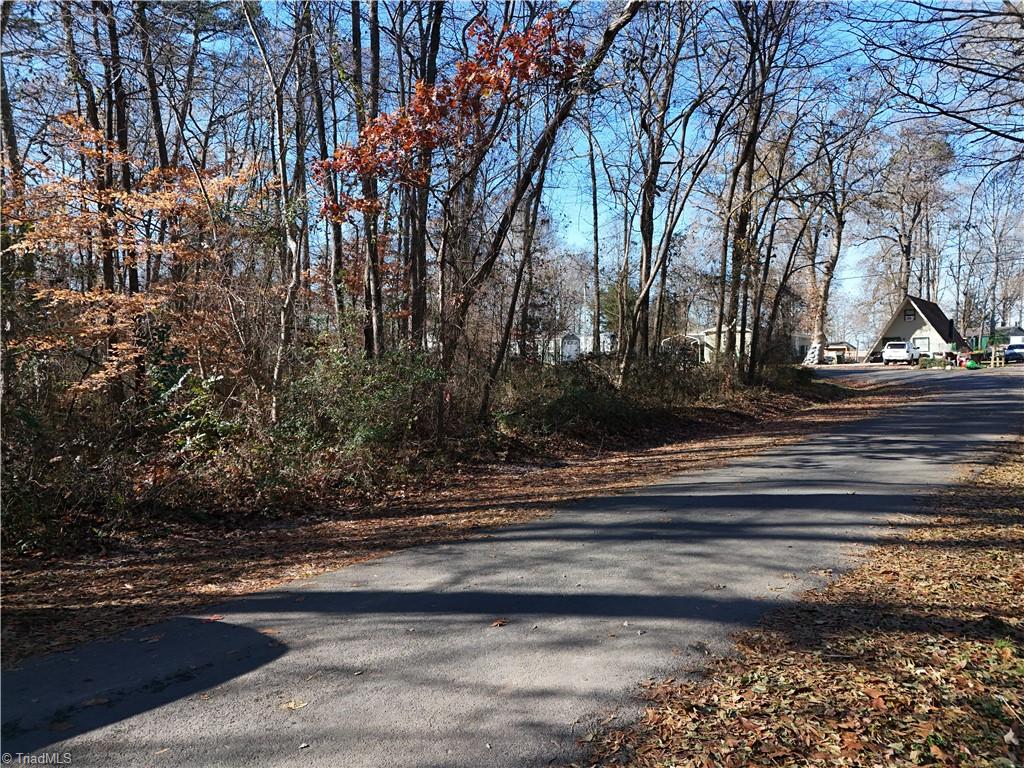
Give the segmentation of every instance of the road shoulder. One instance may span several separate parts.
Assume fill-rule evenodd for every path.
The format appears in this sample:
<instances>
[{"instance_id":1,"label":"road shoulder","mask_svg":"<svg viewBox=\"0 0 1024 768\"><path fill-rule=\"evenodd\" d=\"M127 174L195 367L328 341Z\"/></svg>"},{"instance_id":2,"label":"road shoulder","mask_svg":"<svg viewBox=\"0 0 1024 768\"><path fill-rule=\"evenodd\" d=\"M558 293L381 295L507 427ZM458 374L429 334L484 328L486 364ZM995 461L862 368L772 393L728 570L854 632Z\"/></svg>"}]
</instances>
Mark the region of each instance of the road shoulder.
<instances>
[{"instance_id":1,"label":"road shoulder","mask_svg":"<svg viewBox=\"0 0 1024 768\"><path fill-rule=\"evenodd\" d=\"M590 765L770 766L798 764L804 766L944 765L1019 766L1024 758L1024 514L1019 482L1024 475L1024 442L1006 448L991 466L925 501L926 513L872 549L864 563L824 589L809 592L802 603L769 614L756 629L738 634L736 655L718 659L688 680L662 680L646 688L647 710L637 723L588 735Z\"/></svg>"}]
</instances>

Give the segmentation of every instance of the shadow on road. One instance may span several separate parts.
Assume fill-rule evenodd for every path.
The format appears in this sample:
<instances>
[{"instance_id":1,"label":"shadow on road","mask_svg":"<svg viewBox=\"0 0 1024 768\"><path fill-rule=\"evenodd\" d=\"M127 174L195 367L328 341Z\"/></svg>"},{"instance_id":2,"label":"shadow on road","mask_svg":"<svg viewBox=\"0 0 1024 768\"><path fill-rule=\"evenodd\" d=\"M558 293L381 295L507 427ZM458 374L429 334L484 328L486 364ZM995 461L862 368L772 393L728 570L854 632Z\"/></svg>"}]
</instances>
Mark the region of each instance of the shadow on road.
<instances>
[{"instance_id":1,"label":"shadow on road","mask_svg":"<svg viewBox=\"0 0 1024 768\"><path fill-rule=\"evenodd\" d=\"M110 642L95 643L73 651L53 655L24 669L5 671L2 676L2 748L5 753L34 752L56 742L115 723L216 686L266 664L283 655L287 646L254 629L220 621L180 618L158 626L136 630Z\"/></svg>"},{"instance_id":2,"label":"shadow on road","mask_svg":"<svg viewBox=\"0 0 1024 768\"><path fill-rule=\"evenodd\" d=\"M339 583L313 582L307 589L267 591L210 609L247 625L181 618L38 660L2 675L3 750L30 752L208 690L263 666L284 655L288 647L259 630L260 623L291 614L368 618L368 622L346 629L363 641L371 627L407 617L428 616L473 621L484 631L492 617L503 617L514 623L534 617L583 617L705 621L731 626L751 625L769 607L794 603L731 593L725 586L694 583L693 572L709 560L724 574L755 573L770 579L815 567L817 548L876 542L871 528L896 515L914 512L917 525L931 513L917 508L916 496L941 485L908 482L916 469L936 480L935 466L970 461L1022 418L1019 392L978 377L949 385L957 394L958 421L968 434L943 434L943 402L920 403L881 418L897 420L891 434L874 420L760 457L733 462L713 480L695 472L632 494L594 498L566 506L552 519L494 532L493 539L417 550L410 579L441 571L445 578L423 590L423 581L410 580L410 589L395 589L384 579L381 588L338 589ZM517 589L512 573L552 573L563 568L590 574L594 581L578 592L556 576L542 589ZM935 620L922 607L890 601L863 609L896 617L912 631L932 632ZM509 587L478 583L491 566L480 549L493 546L505 553L494 567L507 575ZM346 641L340 626L323 626L325 641L303 626L302 643L328 642L336 648ZM1006 632L1003 626L985 620L959 630L973 633ZM829 474L848 465L859 468L856 477ZM436 651L450 653L450 639L437 637ZM922 546L956 548L963 543L935 541ZM897 477L887 470L897 458L903 468ZM617 580L609 589L602 575L614 572ZM106 610L79 605L74 612ZM676 575L660 584L658 574ZM324 551L338 545L325 539Z\"/></svg>"}]
</instances>

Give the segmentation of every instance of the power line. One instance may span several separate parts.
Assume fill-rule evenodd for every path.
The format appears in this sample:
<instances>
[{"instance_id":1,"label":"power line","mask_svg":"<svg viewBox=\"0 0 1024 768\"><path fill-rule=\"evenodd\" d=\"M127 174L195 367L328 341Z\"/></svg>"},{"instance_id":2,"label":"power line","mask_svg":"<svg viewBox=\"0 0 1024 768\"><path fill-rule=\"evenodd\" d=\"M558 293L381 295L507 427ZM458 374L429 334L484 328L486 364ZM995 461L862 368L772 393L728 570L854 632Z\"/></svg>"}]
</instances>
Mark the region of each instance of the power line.
<instances>
[{"instance_id":1,"label":"power line","mask_svg":"<svg viewBox=\"0 0 1024 768\"><path fill-rule=\"evenodd\" d=\"M964 268L968 269L979 266L998 264L1002 265L1018 263L1024 263L1024 255L1013 257L980 261L976 261L969 264L964 263ZM880 278L894 276L889 272L876 272L850 275L848 274L832 277L833 282L854 279ZM952 266L948 264L945 266Z\"/></svg>"}]
</instances>

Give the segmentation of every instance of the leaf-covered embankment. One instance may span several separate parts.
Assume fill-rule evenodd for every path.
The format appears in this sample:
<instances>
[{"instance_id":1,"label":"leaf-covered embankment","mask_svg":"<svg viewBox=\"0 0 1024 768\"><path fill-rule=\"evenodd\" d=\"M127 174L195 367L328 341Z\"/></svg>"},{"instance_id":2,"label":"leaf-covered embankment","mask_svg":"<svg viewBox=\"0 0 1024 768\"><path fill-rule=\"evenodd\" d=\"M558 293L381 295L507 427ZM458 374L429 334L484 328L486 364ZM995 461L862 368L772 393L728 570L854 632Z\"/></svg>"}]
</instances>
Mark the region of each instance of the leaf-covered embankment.
<instances>
[{"instance_id":1,"label":"leaf-covered embankment","mask_svg":"<svg viewBox=\"0 0 1024 768\"><path fill-rule=\"evenodd\" d=\"M472 460L426 477L413 477L375 502L338 491L331 506L320 506L289 516L250 519L244 523L232 518L193 519L142 517L105 538L106 548L59 556L50 553L4 554L3 644L5 664L72 645L297 578L303 578L413 546L464 537L486 528L531 520L549 513L557 504L641 486L675 472L707 466L819 433L826 424L862 419L915 396L906 390L874 385L829 387L824 395L765 393L755 398L689 409L685 434L678 425L647 446L586 447L572 441L549 443L544 458L483 464Z\"/></svg>"}]
</instances>

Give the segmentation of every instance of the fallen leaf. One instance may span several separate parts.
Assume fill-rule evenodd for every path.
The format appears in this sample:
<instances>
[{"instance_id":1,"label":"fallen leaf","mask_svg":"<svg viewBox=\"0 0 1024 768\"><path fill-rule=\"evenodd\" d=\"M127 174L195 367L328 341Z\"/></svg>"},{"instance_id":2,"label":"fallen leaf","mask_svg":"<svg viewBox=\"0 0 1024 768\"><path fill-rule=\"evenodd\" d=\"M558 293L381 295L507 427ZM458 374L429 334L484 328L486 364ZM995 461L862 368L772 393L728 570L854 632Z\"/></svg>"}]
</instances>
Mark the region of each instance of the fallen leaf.
<instances>
[{"instance_id":1,"label":"fallen leaf","mask_svg":"<svg viewBox=\"0 0 1024 768\"><path fill-rule=\"evenodd\" d=\"M293 699L281 705L281 708L294 711L306 707L308 703L297 699Z\"/></svg>"},{"instance_id":2,"label":"fallen leaf","mask_svg":"<svg viewBox=\"0 0 1024 768\"><path fill-rule=\"evenodd\" d=\"M492 627L503 627L509 624L508 619L502 618L498 618L493 621L490 625Z\"/></svg>"},{"instance_id":3,"label":"fallen leaf","mask_svg":"<svg viewBox=\"0 0 1024 768\"><path fill-rule=\"evenodd\" d=\"M843 749L845 751L860 752L864 747L864 745L857 735L851 732L846 732L842 733Z\"/></svg>"},{"instance_id":4,"label":"fallen leaf","mask_svg":"<svg viewBox=\"0 0 1024 768\"><path fill-rule=\"evenodd\" d=\"M223 616L219 614L215 614L203 618L203 623L209 623L223 620Z\"/></svg>"}]
</instances>

